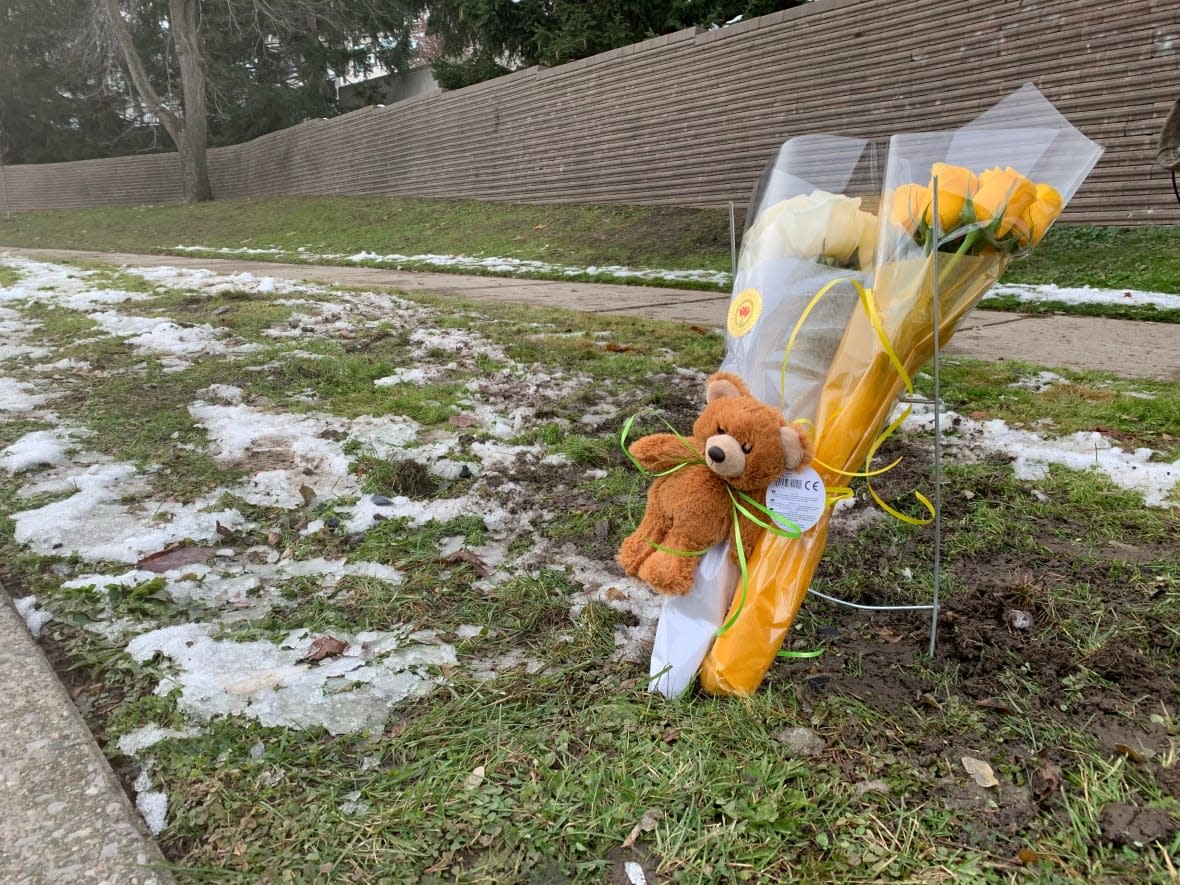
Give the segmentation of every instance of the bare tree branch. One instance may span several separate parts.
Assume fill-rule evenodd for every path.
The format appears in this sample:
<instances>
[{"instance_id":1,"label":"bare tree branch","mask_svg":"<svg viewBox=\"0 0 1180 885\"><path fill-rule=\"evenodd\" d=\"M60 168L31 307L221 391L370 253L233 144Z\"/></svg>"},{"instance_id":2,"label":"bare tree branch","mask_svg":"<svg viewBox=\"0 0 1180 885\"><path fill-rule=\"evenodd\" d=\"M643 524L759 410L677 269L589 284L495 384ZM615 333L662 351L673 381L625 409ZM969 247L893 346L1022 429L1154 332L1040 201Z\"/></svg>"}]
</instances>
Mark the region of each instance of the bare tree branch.
<instances>
[{"instance_id":1,"label":"bare tree branch","mask_svg":"<svg viewBox=\"0 0 1180 885\"><path fill-rule=\"evenodd\" d=\"M142 61L137 52L129 29L123 16L119 0L102 0L106 13L106 21L122 55L134 88L139 94L150 112L156 116L179 148L183 140L181 119L163 103L150 81Z\"/></svg>"}]
</instances>

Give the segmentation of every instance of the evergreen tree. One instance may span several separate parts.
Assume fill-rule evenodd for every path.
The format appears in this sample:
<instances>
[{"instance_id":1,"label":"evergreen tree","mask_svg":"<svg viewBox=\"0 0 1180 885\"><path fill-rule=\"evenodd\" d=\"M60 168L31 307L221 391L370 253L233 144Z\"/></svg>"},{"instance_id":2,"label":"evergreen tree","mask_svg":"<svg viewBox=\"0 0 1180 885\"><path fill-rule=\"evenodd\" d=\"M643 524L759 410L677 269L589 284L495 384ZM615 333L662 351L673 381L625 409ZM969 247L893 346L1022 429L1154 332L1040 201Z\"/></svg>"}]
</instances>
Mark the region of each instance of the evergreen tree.
<instances>
[{"instance_id":1,"label":"evergreen tree","mask_svg":"<svg viewBox=\"0 0 1180 885\"><path fill-rule=\"evenodd\" d=\"M534 64L553 66L686 28L718 26L739 16L749 18L799 5L806 0L438 0L421 4L427 19L427 35L433 38L438 48L432 63L436 79L445 88L458 88Z\"/></svg>"}]
</instances>

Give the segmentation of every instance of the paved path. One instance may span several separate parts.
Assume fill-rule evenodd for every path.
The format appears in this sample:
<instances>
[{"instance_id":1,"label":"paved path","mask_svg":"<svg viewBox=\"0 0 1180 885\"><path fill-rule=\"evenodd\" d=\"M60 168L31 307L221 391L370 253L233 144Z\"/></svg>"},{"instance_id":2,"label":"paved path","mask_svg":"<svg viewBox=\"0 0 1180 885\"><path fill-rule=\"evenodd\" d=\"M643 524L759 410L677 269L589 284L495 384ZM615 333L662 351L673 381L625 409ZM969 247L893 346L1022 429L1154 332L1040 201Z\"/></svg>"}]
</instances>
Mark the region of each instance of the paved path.
<instances>
[{"instance_id":1,"label":"paved path","mask_svg":"<svg viewBox=\"0 0 1180 885\"><path fill-rule=\"evenodd\" d=\"M500 277L414 272L375 268L320 266L181 256L24 249L0 246L0 252L47 260L64 259L99 261L118 265L205 268L224 273L248 272L256 275L364 287L384 287L468 298L572 309L593 313L635 315L720 329L724 325L728 294L657 287L529 280ZM1163 323L1132 322L1091 317L1033 315L979 310L969 314L945 352L991 360L1014 359L1055 368L1107 371L1128 377L1180 381L1180 326Z\"/></svg>"},{"instance_id":2,"label":"paved path","mask_svg":"<svg viewBox=\"0 0 1180 885\"><path fill-rule=\"evenodd\" d=\"M0 754L0 883L146 883L170 881L155 843L148 836L80 715L0 586L0 726L5 731ZM651 287L560 282L352 267L293 265L226 259L8 248L0 246L0 252L43 260L72 259L132 266L172 266L373 288L390 288L484 300L567 308L601 314L627 314L716 328L723 325L729 297L725 294ZM1180 381L1180 326L1064 316L1042 316L976 311L963 324L947 351L987 359L1015 359L1051 367L1104 370L1131 377Z\"/></svg>"}]
</instances>

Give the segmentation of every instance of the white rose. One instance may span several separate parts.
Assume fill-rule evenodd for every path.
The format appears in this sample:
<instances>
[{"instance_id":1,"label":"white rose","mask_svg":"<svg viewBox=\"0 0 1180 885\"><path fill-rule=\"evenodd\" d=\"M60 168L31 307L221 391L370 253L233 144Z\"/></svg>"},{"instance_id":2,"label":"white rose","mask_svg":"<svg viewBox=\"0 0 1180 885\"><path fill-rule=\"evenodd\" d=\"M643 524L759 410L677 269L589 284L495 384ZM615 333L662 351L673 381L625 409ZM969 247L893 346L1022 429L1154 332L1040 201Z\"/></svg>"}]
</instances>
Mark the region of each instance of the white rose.
<instances>
[{"instance_id":1,"label":"white rose","mask_svg":"<svg viewBox=\"0 0 1180 885\"><path fill-rule=\"evenodd\" d=\"M860 199L816 190L809 194L796 196L773 204L760 214L745 235L739 268L747 269L763 262L790 256L811 260L824 256L841 263L847 262L862 240L862 226L859 217Z\"/></svg>"}]
</instances>

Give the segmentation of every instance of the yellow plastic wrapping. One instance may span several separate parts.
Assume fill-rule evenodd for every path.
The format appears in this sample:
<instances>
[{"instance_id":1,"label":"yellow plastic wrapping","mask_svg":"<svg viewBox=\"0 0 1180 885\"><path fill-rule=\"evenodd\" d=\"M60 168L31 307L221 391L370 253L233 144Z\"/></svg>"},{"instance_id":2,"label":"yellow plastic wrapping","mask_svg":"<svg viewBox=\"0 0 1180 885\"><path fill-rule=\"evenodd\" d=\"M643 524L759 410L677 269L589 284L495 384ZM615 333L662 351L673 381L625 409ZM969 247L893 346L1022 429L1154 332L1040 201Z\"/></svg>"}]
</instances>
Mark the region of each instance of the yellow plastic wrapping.
<instances>
[{"instance_id":1,"label":"yellow plastic wrapping","mask_svg":"<svg viewBox=\"0 0 1180 885\"><path fill-rule=\"evenodd\" d=\"M701 686L711 693L746 695L756 689L769 669L804 599L826 544L830 508L816 525L796 541L765 534L749 561L747 594L743 610L730 629L718 636L700 671ZM865 429L882 427L904 383L866 310L854 310L822 390L817 416L815 468L828 486L843 484L844 478L831 468L848 472L861 471L876 436ZM934 354L933 287L934 256L889 262L881 267L873 295L882 331L909 377ZM962 317L973 307L1001 274L1006 259L998 254L979 256L938 254L940 342L948 340Z\"/></svg>"}]
</instances>

